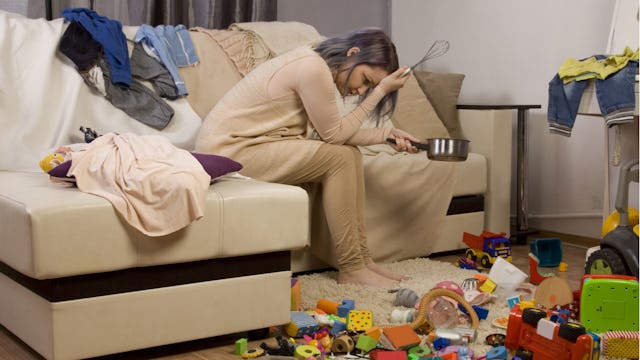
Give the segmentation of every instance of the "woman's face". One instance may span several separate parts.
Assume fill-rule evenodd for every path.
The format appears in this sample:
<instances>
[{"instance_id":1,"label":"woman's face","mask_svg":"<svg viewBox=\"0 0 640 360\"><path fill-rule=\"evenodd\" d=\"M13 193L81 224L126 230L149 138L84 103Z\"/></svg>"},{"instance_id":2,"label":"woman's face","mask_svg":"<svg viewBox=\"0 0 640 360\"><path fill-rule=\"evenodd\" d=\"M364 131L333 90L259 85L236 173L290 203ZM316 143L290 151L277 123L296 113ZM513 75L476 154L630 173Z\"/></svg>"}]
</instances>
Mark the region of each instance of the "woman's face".
<instances>
[{"instance_id":1,"label":"woman's face","mask_svg":"<svg viewBox=\"0 0 640 360\"><path fill-rule=\"evenodd\" d=\"M343 96L356 95L362 96L367 90L375 87L382 79L389 74L383 69L379 67L375 67L365 64L358 64L353 70L347 82L348 67L344 70L339 72L335 77L334 81L339 91Z\"/></svg>"}]
</instances>

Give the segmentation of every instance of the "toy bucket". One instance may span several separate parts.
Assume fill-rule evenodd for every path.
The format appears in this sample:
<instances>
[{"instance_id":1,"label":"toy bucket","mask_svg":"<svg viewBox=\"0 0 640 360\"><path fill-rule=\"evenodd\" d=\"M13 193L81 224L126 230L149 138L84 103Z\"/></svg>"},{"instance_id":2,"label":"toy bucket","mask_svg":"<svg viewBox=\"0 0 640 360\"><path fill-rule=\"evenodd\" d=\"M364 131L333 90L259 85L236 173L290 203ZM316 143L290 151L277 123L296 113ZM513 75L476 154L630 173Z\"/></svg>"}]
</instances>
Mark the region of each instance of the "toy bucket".
<instances>
[{"instance_id":1,"label":"toy bucket","mask_svg":"<svg viewBox=\"0 0 640 360\"><path fill-rule=\"evenodd\" d=\"M498 289L502 290L506 294L513 292L527 277L528 275L509 262L505 260L501 257L497 257L489 273L489 278L498 285Z\"/></svg>"}]
</instances>

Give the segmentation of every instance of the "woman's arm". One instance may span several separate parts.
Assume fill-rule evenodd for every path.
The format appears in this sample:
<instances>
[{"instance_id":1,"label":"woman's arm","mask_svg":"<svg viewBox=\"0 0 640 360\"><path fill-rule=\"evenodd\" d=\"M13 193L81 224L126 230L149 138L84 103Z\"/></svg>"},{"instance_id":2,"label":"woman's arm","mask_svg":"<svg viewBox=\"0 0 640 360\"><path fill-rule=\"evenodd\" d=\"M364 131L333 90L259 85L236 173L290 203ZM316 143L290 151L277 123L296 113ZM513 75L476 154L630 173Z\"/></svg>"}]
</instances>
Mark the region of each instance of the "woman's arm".
<instances>
[{"instance_id":1,"label":"woman's arm","mask_svg":"<svg viewBox=\"0 0 640 360\"><path fill-rule=\"evenodd\" d=\"M288 65L287 74L295 74L294 79L289 79L291 88L298 93L311 123L323 140L328 143L358 145L368 145L384 143L388 137L393 137L396 141L395 150L400 151L418 152L417 148L411 145L409 141L419 141L418 139L403 131L393 128L373 128L361 129L362 124L371 114L378 102L390 91L400 88L406 80L401 77L404 67L383 79L355 109L343 117L339 113L335 95L336 87L330 71L324 60L318 57L307 57Z\"/></svg>"},{"instance_id":2,"label":"woman's arm","mask_svg":"<svg viewBox=\"0 0 640 360\"><path fill-rule=\"evenodd\" d=\"M335 96L336 88L330 70L323 59L318 57L307 57L294 64L298 67L296 80L293 84L293 90L297 92L301 99L310 121L322 139L327 143L344 144L358 132L362 124L369 116L377 104L386 94L384 90L377 86L364 101L348 114L343 117L339 114ZM384 141L384 132L389 131L379 128L368 132L367 138L373 135L377 142Z\"/></svg>"}]
</instances>

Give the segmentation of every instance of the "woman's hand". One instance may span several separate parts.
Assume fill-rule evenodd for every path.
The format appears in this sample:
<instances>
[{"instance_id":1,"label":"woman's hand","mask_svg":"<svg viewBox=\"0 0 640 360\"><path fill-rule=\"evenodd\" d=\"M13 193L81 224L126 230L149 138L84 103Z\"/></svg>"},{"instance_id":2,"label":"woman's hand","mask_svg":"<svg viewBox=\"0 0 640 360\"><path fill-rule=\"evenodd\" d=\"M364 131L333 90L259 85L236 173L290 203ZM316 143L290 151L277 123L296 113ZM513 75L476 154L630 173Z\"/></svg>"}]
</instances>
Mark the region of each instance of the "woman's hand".
<instances>
[{"instance_id":1,"label":"woman's hand","mask_svg":"<svg viewBox=\"0 0 640 360\"><path fill-rule=\"evenodd\" d=\"M395 139L396 144L393 145L396 151L403 152L415 153L420 152L418 148L411 144L411 141L420 142L420 140L408 133L402 130L395 128L391 130L390 136Z\"/></svg>"},{"instance_id":2,"label":"woman's hand","mask_svg":"<svg viewBox=\"0 0 640 360\"><path fill-rule=\"evenodd\" d=\"M383 78L378 85L387 94L403 87L405 83L409 77L407 76L403 76L403 73L409 68L406 66L404 66L399 68L399 69Z\"/></svg>"}]
</instances>

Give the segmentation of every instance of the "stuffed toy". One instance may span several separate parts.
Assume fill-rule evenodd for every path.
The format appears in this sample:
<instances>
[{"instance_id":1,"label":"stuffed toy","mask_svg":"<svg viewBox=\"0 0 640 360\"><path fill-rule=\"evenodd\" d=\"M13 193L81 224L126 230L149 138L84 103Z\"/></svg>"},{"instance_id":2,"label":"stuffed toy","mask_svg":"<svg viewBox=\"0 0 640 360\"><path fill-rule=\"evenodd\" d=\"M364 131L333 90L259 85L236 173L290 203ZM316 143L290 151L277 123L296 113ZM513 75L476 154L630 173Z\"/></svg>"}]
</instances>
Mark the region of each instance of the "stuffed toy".
<instances>
[{"instance_id":1,"label":"stuffed toy","mask_svg":"<svg viewBox=\"0 0 640 360\"><path fill-rule=\"evenodd\" d=\"M70 159L70 155L73 150L69 147L61 146L51 153L47 154L39 163L40 168L47 173L57 166Z\"/></svg>"}]
</instances>

